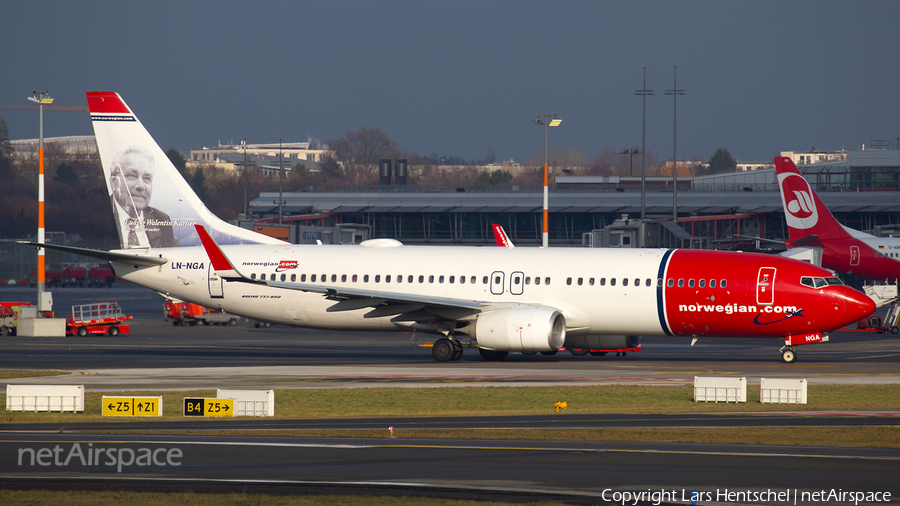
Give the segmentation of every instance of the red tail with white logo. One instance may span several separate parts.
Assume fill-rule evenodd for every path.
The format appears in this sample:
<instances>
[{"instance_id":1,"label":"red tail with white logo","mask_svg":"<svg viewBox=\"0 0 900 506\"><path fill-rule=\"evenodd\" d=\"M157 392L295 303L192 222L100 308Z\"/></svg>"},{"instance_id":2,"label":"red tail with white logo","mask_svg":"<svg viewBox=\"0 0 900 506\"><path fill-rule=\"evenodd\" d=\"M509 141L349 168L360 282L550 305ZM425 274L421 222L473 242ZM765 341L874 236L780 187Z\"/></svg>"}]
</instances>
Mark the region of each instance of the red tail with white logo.
<instances>
[{"instance_id":1,"label":"red tail with white logo","mask_svg":"<svg viewBox=\"0 0 900 506\"><path fill-rule=\"evenodd\" d=\"M812 235L816 236L822 241L833 239L847 239L852 237L840 224L828 210L796 167L792 160L786 157L775 157L775 162L777 176L790 237L789 246L793 246L795 242Z\"/></svg>"}]
</instances>

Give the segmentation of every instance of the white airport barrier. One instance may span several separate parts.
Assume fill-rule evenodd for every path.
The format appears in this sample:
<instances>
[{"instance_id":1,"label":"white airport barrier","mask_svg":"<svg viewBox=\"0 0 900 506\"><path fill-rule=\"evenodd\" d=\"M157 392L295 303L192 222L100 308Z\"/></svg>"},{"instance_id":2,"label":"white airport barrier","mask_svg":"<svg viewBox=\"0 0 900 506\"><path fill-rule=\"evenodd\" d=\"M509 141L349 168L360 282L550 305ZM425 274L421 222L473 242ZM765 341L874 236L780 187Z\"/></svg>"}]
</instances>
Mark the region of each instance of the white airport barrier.
<instances>
[{"instance_id":1,"label":"white airport barrier","mask_svg":"<svg viewBox=\"0 0 900 506\"><path fill-rule=\"evenodd\" d=\"M61 411L84 412L84 385L7 385L6 400L6 411Z\"/></svg>"},{"instance_id":2,"label":"white airport barrier","mask_svg":"<svg viewBox=\"0 0 900 506\"><path fill-rule=\"evenodd\" d=\"M694 382L694 402L746 402L746 387L747 383L745 377L737 378L709 377L695 377Z\"/></svg>"},{"instance_id":3,"label":"white airport barrier","mask_svg":"<svg viewBox=\"0 0 900 506\"><path fill-rule=\"evenodd\" d=\"M274 416L274 390L227 390L219 389L217 392L217 398L230 398L235 400L234 407L235 411L234 416Z\"/></svg>"},{"instance_id":4,"label":"white airport barrier","mask_svg":"<svg viewBox=\"0 0 900 506\"><path fill-rule=\"evenodd\" d=\"M760 389L760 403L767 403L807 404L807 379L781 379L761 378Z\"/></svg>"}]
</instances>

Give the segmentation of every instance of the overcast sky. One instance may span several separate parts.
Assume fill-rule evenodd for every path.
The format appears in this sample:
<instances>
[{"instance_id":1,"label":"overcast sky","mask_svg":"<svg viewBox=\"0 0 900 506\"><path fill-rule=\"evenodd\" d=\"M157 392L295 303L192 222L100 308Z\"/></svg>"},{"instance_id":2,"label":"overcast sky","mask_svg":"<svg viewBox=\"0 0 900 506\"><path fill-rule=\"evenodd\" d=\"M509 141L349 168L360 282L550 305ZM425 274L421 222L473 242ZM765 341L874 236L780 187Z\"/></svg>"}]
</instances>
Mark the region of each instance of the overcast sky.
<instances>
[{"instance_id":1,"label":"overcast sky","mask_svg":"<svg viewBox=\"0 0 900 506\"><path fill-rule=\"evenodd\" d=\"M678 99L678 159L708 158L718 147L726 147L742 161L770 160L782 150L858 148L872 140L900 138L900 2L894 1L527 1L523 0L246 2L179 2L5 2L0 15L0 103L24 103L33 89L47 90L62 104L86 104L85 90L118 91L164 150L239 142L244 136L252 143L333 139L362 126L382 128L404 151L482 159L491 147L499 159L522 159L543 150L543 129L531 123L537 114L556 113L565 121L550 133L551 149L579 148L590 157L607 149L623 150L641 143L641 98L632 93L642 87L642 68L647 66L647 87L656 93L647 99L647 148L669 160L672 155L673 99L662 92L673 87L673 66L678 65L678 86L687 93ZM87 113L46 112L45 137L93 134ZM37 138L37 112L3 110L12 139Z\"/></svg>"}]
</instances>

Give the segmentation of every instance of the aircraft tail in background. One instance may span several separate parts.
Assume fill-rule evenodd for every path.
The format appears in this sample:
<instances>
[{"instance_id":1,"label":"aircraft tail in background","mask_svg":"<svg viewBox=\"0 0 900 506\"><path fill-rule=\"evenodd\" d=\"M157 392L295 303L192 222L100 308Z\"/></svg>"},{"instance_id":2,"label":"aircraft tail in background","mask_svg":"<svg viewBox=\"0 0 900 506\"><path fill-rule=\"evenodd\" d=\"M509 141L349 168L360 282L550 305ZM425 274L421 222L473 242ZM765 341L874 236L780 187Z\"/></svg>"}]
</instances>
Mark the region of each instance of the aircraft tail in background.
<instances>
[{"instance_id":1,"label":"aircraft tail in background","mask_svg":"<svg viewBox=\"0 0 900 506\"><path fill-rule=\"evenodd\" d=\"M822 202L790 158L777 156L774 160L776 167L776 173L790 239L787 243L792 248L798 241L805 242L811 242L810 236L815 236L820 241L851 238L852 236L834 217Z\"/></svg>"},{"instance_id":2,"label":"aircraft tail in background","mask_svg":"<svg viewBox=\"0 0 900 506\"><path fill-rule=\"evenodd\" d=\"M185 246L201 246L201 241L193 225L200 224L207 228L218 244L278 244L283 242L224 222L210 212L122 99L116 92L87 92L92 122L122 248L159 248Z\"/></svg>"}]
</instances>

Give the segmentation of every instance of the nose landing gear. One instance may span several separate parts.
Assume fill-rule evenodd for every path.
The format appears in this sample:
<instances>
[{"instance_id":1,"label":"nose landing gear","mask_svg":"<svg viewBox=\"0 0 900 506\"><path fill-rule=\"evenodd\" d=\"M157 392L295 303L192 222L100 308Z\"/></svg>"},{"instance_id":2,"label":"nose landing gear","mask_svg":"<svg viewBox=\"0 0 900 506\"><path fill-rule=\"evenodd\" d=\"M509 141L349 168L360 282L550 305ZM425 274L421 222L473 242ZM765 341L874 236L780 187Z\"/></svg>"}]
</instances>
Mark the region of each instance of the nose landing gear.
<instances>
[{"instance_id":1,"label":"nose landing gear","mask_svg":"<svg viewBox=\"0 0 900 506\"><path fill-rule=\"evenodd\" d=\"M792 347L788 345L783 347L779 350L781 353L783 362L787 363L791 363L795 362L797 357L796 353Z\"/></svg>"}]
</instances>

